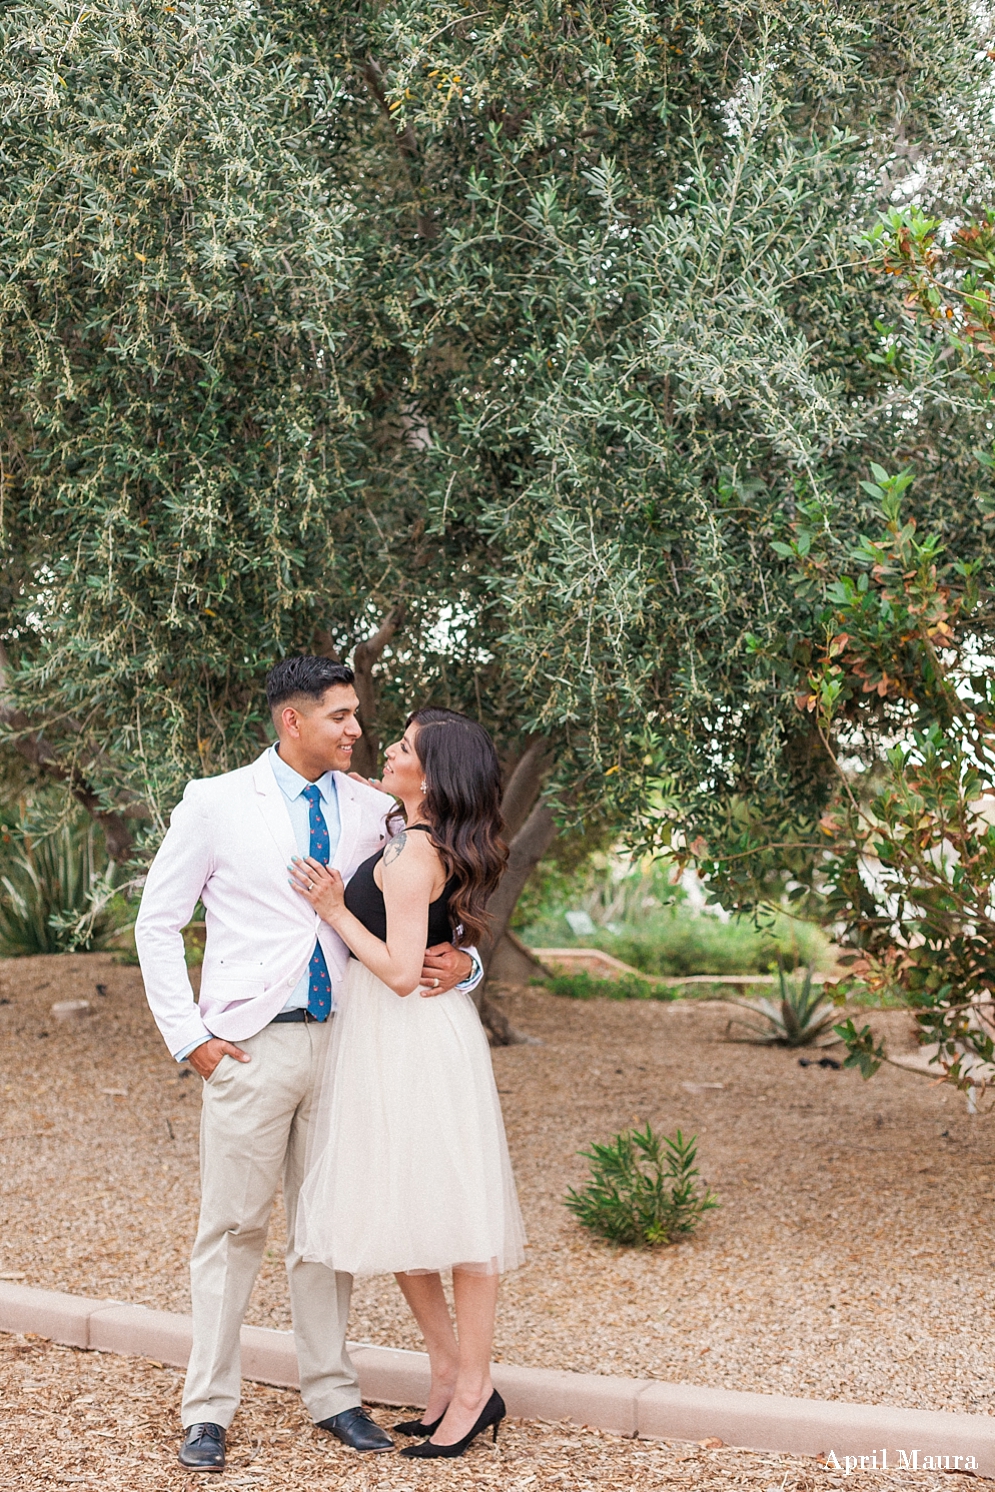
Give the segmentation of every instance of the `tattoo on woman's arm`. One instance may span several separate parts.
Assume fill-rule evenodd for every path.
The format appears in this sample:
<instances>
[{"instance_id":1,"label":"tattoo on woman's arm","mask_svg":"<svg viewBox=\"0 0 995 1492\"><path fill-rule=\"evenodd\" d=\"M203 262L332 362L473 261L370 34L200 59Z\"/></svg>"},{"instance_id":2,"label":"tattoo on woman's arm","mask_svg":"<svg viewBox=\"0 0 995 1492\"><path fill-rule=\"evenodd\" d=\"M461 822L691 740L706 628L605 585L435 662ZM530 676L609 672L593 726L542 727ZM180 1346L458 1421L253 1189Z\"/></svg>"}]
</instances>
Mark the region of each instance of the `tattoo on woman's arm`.
<instances>
[{"instance_id":1,"label":"tattoo on woman's arm","mask_svg":"<svg viewBox=\"0 0 995 1492\"><path fill-rule=\"evenodd\" d=\"M388 865L398 858L404 847L406 842L406 832L402 830L392 839L388 843L384 851L383 858L383 865Z\"/></svg>"}]
</instances>

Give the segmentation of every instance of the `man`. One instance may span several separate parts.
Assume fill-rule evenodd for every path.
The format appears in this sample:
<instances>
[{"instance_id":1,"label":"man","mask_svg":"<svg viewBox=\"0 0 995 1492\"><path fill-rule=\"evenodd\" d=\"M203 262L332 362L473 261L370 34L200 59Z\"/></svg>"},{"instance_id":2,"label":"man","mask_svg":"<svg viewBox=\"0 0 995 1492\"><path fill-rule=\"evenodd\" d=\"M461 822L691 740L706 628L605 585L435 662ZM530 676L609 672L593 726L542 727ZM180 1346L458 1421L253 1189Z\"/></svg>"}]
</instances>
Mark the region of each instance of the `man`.
<instances>
[{"instance_id":1,"label":"man","mask_svg":"<svg viewBox=\"0 0 995 1492\"><path fill-rule=\"evenodd\" d=\"M286 1260L303 1400L317 1425L358 1451L391 1450L394 1444L361 1407L358 1379L344 1346L352 1277L300 1259L294 1240L296 1206L303 1173L307 1127L334 1010L335 990L347 967L348 949L291 888L286 869L293 855L312 855L336 867L345 879L384 842L391 798L348 771L354 744L361 734L352 670L322 657L293 657L280 662L267 677L267 697L279 741L251 765L219 777L189 782L149 872L135 933L149 1005L170 1051L204 1079L201 1131L201 1214L191 1262L193 1341L183 1398L181 1464L190 1469L221 1472L225 1463L225 1435L240 1398L240 1328L263 1252L272 1204L282 1177L288 1227ZM422 981L436 993L480 981L479 960L446 944L427 952ZM200 899L205 907L207 934L198 1006L188 979L181 931Z\"/></svg>"}]
</instances>

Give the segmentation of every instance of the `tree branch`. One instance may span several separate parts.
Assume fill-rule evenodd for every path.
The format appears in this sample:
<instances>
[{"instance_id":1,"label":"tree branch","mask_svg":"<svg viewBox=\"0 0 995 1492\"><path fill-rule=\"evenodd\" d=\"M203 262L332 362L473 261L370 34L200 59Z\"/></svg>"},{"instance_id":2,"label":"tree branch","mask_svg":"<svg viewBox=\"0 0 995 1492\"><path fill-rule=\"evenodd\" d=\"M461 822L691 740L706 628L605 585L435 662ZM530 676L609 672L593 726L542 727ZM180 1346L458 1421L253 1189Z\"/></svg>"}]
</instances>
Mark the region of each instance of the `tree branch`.
<instances>
[{"instance_id":1,"label":"tree branch","mask_svg":"<svg viewBox=\"0 0 995 1492\"><path fill-rule=\"evenodd\" d=\"M0 727L6 727L7 738L16 751L42 775L67 785L71 794L102 827L109 857L120 864L131 858L134 846L133 836L123 816L102 806L100 797L76 764L65 765L41 732L34 731L24 713L9 702L9 660L2 642L0 642Z\"/></svg>"},{"instance_id":2,"label":"tree branch","mask_svg":"<svg viewBox=\"0 0 995 1492\"><path fill-rule=\"evenodd\" d=\"M313 635L313 645L316 655L328 658L335 662L341 661L332 636L326 629L316 628Z\"/></svg>"},{"instance_id":3,"label":"tree branch","mask_svg":"<svg viewBox=\"0 0 995 1492\"><path fill-rule=\"evenodd\" d=\"M405 620L404 603L400 602L389 611L374 634L355 648L352 662L363 730L363 735L355 745L353 755L354 769L368 778L375 773L380 746L380 738L375 726L377 700L372 671L386 647Z\"/></svg>"},{"instance_id":4,"label":"tree branch","mask_svg":"<svg viewBox=\"0 0 995 1492\"><path fill-rule=\"evenodd\" d=\"M370 92L378 104L393 133L412 195L418 201L418 169L421 157L417 138L409 122L402 131L398 132L384 91L382 70L376 58L368 57L360 65L361 74ZM440 231L439 224L416 208L416 225L418 236L429 239L437 237Z\"/></svg>"}]
</instances>

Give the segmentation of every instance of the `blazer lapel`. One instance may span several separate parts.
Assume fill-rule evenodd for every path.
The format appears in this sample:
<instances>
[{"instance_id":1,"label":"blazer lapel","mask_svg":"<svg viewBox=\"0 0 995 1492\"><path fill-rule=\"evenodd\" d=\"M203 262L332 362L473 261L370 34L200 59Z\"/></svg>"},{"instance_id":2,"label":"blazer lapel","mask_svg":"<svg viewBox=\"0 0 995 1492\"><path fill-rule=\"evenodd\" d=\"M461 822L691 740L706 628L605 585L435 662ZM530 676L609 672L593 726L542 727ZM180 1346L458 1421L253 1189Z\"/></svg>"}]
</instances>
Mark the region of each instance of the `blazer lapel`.
<instances>
[{"instance_id":1,"label":"blazer lapel","mask_svg":"<svg viewBox=\"0 0 995 1492\"><path fill-rule=\"evenodd\" d=\"M297 846L285 799L274 776L267 752L253 764L253 777L257 804L268 829L282 858L282 862L285 866L297 852Z\"/></svg>"}]
</instances>

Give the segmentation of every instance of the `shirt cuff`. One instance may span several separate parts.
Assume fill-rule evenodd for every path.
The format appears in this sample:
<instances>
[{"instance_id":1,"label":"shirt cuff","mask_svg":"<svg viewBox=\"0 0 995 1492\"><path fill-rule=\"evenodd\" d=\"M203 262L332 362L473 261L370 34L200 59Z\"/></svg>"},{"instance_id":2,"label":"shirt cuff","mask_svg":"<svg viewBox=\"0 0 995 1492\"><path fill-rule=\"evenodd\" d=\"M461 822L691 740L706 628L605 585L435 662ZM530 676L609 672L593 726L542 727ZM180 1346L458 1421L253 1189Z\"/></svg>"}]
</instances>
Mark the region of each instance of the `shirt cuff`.
<instances>
[{"instance_id":1,"label":"shirt cuff","mask_svg":"<svg viewBox=\"0 0 995 1492\"><path fill-rule=\"evenodd\" d=\"M462 991L471 992L483 980L483 966L475 948L471 947L463 950L470 958L473 966L470 975L455 987Z\"/></svg>"},{"instance_id":2,"label":"shirt cuff","mask_svg":"<svg viewBox=\"0 0 995 1492\"><path fill-rule=\"evenodd\" d=\"M190 1054L193 1051L208 1040L213 1039L208 1032L204 1036L188 1044L184 1047L174 1054L175 1060L179 1063L184 1061Z\"/></svg>"}]
</instances>

